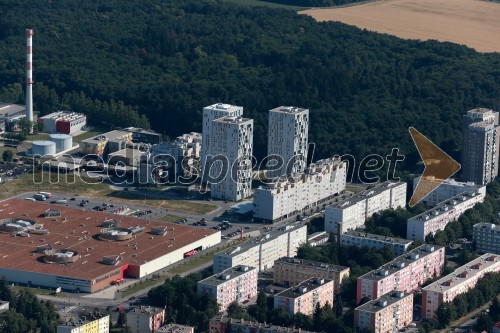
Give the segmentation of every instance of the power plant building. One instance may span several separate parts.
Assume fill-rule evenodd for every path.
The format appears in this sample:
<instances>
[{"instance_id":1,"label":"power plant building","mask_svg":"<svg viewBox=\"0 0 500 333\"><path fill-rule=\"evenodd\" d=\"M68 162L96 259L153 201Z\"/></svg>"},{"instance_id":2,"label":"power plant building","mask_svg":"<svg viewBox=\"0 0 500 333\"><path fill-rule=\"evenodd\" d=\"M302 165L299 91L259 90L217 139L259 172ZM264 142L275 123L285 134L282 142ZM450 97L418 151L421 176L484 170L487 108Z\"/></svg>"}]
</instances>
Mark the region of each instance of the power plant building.
<instances>
[{"instance_id":1,"label":"power plant building","mask_svg":"<svg viewBox=\"0 0 500 333\"><path fill-rule=\"evenodd\" d=\"M69 134L69 135L80 132L87 124L87 119L86 115L79 113L62 111L58 111L39 118L38 117L38 121L44 124L44 131L52 134L54 133Z\"/></svg>"}]
</instances>

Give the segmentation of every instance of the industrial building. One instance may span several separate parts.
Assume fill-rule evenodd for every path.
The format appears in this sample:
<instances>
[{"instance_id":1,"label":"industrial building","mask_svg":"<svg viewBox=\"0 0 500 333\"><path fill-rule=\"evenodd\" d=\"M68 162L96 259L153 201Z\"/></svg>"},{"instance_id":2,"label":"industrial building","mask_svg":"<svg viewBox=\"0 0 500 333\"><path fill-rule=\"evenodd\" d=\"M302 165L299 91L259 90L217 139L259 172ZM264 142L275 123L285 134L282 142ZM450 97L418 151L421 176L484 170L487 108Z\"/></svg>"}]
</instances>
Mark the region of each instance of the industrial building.
<instances>
[{"instance_id":1,"label":"industrial building","mask_svg":"<svg viewBox=\"0 0 500 333\"><path fill-rule=\"evenodd\" d=\"M256 267L260 272L273 267L276 260L282 257L292 257L296 256L298 247L302 244L307 242L307 226L300 224L293 224L284 226L260 236L246 241L236 246L224 250L215 254L213 267L214 273L218 273L235 266L240 265L244 265L252 267Z\"/></svg>"},{"instance_id":2,"label":"industrial building","mask_svg":"<svg viewBox=\"0 0 500 333\"><path fill-rule=\"evenodd\" d=\"M206 173L205 172L205 167L207 156L213 156L214 154L212 150L214 146L212 128L213 130L213 121L216 119L226 117L239 117L243 116L243 108L244 107L221 103L217 103L203 108L202 136L202 143L203 141L201 156L201 162L202 174Z\"/></svg>"},{"instance_id":3,"label":"industrial building","mask_svg":"<svg viewBox=\"0 0 500 333\"><path fill-rule=\"evenodd\" d=\"M443 181L439 179L436 179L432 176L428 176L426 179L426 183L432 184L433 182L440 183L440 185L431 191L427 196L423 198L420 202L427 206L433 207L439 204L456 196L465 192L476 192L486 194L486 185L477 185L473 182L459 182L451 178ZM422 176L420 176L413 179L413 188L415 189L419 182Z\"/></svg>"},{"instance_id":4,"label":"industrial building","mask_svg":"<svg viewBox=\"0 0 500 333\"><path fill-rule=\"evenodd\" d=\"M110 327L110 317L111 316L97 313L88 313L88 315L80 318L77 320L70 321L63 324L57 326L57 333L109 333Z\"/></svg>"},{"instance_id":5,"label":"industrial building","mask_svg":"<svg viewBox=\"0 0 500 333\"><path fill-rule=\"evenodd\" d=\"M477 252L482 253L487 253L500 254L500 225L491 223L478 223L473 226L473 239L475 247Z\"/></svg>"},{"instance_id":6,"label":"industrial building","mask_svg":"<svg viewBox=\"0 0 500 333\"><path fill-rule=\"evenodd\" d=\"M383 295L394 290L398 291L411 292L422 286L427 281L441 275L444 267L445 257L445 248L440 246L424 244L412 250L375 270L360 276L357 281L357 288L356 305L364 297L374 300Z\"/></svg>"},{"instance_id":7,"label":"industrial building","mask_svg":"<svg viewBox=\"0 0 500 333\"><path fill-rule=\"evenodd\" d=\"M208 294L212 298L216 300L220 307L218 311L226 311L230 304L235 301L241 303L244 301L249 300L257 296L258 270L254 267L250 267L242 265L238 265L200 281L197 284L197 291L198 295Z\"/></svg>"},{"instance_id":8,"label":"industrial building","mask_svg":"<svg viewBox=\"0 0 500 333\"><path fill-rule=\"evenodd\" d=\"M70 135L82 131L85 127L87 123L87 118L85 114L65 111L58 111L39 118L37 120L45 125L43 127L45 132L50 133L57 133L68 134Z\"/></svg>"},{"instance_id":9,"label":"industrial building","mask_svg":"<svg viewBox=\"0 0 500 333\"><path fill-rule=\"evenodd\" d=\"M209 333L315 333L313 332L300 329L302 328L290 327L286 327L273 325L269 323L262 323L249 321L241 319L240 318L236 319L230 318L226 316L216 316L210 320L209 327Z\"/></svg>"},{"instance_id":10,"label":"industrial building","mask_svg":"<svg viewBox=\"0 0 500 333\"><path fill-rule=\"evenodd\" d=\"M309 235L308 238L308 244L314 247L326 244L328 241L330 237L330 234L324 231L320 231Z\"/></svg>"},{"instance_id":11,"label":"industrial building","mask_svg":"<svg viewBox=\"0 0 500 333\"><path fill-rule=\"evenodd\" d=\"M410 245L414 241L393 237L385 236L367 233L362 231L350 230L345 233L340 235L340 246L352 246L374 248L382 248L386 246L390 247L393 251L396 256L399 256L405 253Z\"/></svg>"},{"instance_id":12,"label":"industrial building","mask_svg":"<svg viewBox=\"0 0 500 333\"><path fill-rule=\"evenodd\" d=\"M462 126L462 179L465 181L471 181L480 185L485 185L494 180L498 174L499 144L500 135L499 130L499 113L489 109L481 108L477 108L468 111L463 117Z\"/></svg>"},{"instance_id":13,"label":"industrial building","mask_svg":"<svg viewBox=\"0 0 500 333\"><path fill-rule=\"evenodd\" d=\"M26 110L25 106L14 104L0 102L0 132L6 131L10 131L13 123L26 116Z\"/></svg>"},{"instance_id":14,"label":"industrial building","mask_svg":"<svg viewBox=\"0 0 500 333\"><path fill-rule=\"evenodd\" d=\"M315 278L310 278L294 286L279 293L274 296L274 309L282 308L289 312L291 316L301 313L308 316L313 314L318 303L321 308L328 303L333 307L334 294L333 281L314 277Z\"/></svg>"},{"instance_id":15,"label":"industrial building","mask_svg":"<svg viewBox=\"0 0 500 333\"><path fill-rule=\"evenodd\" d=\"M134 309L127 313L127 324L131 329L132 333L146 333L157 332L163 324L165 320L165 309L147 306L141 306Z\"/></svg>"},{"instance_id":16,"label":"industrial building","mask_svg":"<svg viewBox=\"0 0 500 333\"><path fill-rule=\"evenodd\" d=\"M288 257L284 257L275 261L273 271L273 283L289 287L296 285L305 280L311 277L315 277L319 278L332 280L334 285L334 292L339 294L341 285L344 279L349 277L350 268L347 267L302 259Z\"/></svg>"},{"instance_id":17,"label":"industrial building","mask_svg":"<svg viewBox=\"0 0 500 333\"><path fill-rule=\"evenodd\" d=\"M210 190L211 198L234 201L238 201L251 196L252 165L253 149L253 119L238 117L223 117L212 121L211 153L215 156L221 156L225 158L225 162L219 162L215 163L210 167L209 174L214 177L220 175L223 179L217 179L214 183L210 182Z\"/></svg>"},{"instance_id":18,"label":"industrial building","mask_svg":"<svg viewBox=\"0 0 500 333\"><path fill-rule=\"evenodd\" d=\"M268 156L274 155L279 156L283 159L281 168L275 168L272 172L268 171L265 175L269 178L284 176L295 173L303 173L307 165L308 145L309 109L287 106L282 106L269 111L268 142Z\"/></svg>"},{"instance_id":19,"label":"industrial building","mask_svg":"<svg viewBox=\"0 0 500 333\"><path fill-rule=\"evenodd\" d=\"M132 133L128 131L120 130L115 130L98 135L94 137L83 140L80 143L80 152L86 155L88 154L101 156L101 157L105 156L109 153L115 152L123 149L127 148L128 145L132 144Z\"/></svg>"},{"instance_id":20,"label":"industrial building","mask_svg":"<svg viewBox=\"0 0 500 333\"><path fill-rule=\"evenodd\" d=\"M130 132L132 135L132 142L135 143L141 143L145 144L154 145L161 144L162 142L162 134L156 132L151 130L147 130L142 128L129 127L124 129L126 131Z\"/></svg>"},{"instance_id":21,"label":"industrial building","mask_svg":"<svg viewBox=\"0 0 500 333\"><path fill-rule=\"evenodd\" d=\"M281 177L277 180L255 189L253 202L254 206L254 219L266 222L276 222L302 213L309 210L314 210L318 211L323 208L323 204L345 190L347 168L345 162L341 162L340 158L336 157L311 163L304 173L293 174L288 177Z\"/></svg>"},{"instance_id":22,"label":"industrial building","mask_svg":"<svg viewBox=\"0 0 500 333\"><path fill-rule=\"evenodd\" d=\"M487 253L475 259L465 265L458 268L452 273L436 281L422 289L422 318L426 318L430 319L435 316L438 306L445 302L450 302L460 294L462 294L475 287L479 279L489 272L500 272L500 255Z\"/></svg>"},{"instance_id":23,"label":"industrial building","mask_svg":"<svg viewBox=\"0 0 500 333\"><path fill-rule=\"evenodd\" d=\"M356 194L349 198L329 206L325 210L325 230L337 234L341 234L364 226L366 219L370 218L374 213L378 213L384 210L391 208L395 209L400 207L403 208L406 206L406 200L407 184L403 182L393 183L388 181Z\"/></svg>"},{"instance_id":24,"label":"industrial building","mask_svg":"<svg viewBox=\"0 0 500 333\"><path fill-rule=\"evenodd\" d=\"M193 250L200 251L220 243L221 239L220 231L202 229L180 225L120 216L118 221L116 215L94 211L86 211L65 207L57 207L57 214L48 213L49 205L32 201L27 206L26 201L18 199L8 199L0 203L0 276L5 276L8 281L29 285L92 293L107 287L111 282L124 277L141 278L162 269L187 257Z\"/></svg>"},{"instance_id":25,"label":"industrial building","mask_svg":"<svg viewBox=\"0 0 500 333\"><path fill-rule=\"evenodd\" d=\"M395 291L384 295L377 299L368 302L356 308L354 312L354 318L355 326L361 329L365 329L375 333L395 333L399 330L411 324L413 320L413 294L400 291Z\"/></svg>"},{"instance_id":26,"label":"industrial building","mask_svg":"<svg viewBox=\"0 0 500 333\"><path fill-rule=\"evenodd\" d=\"M428 234L434 235L438 230L444 230L447 224L456 220L467 210L474 207L476 204L484 201L485 195L486 194L474 191L460 194L444 202L425 212L408 219L407 224L407 239L424 241Z\"/></svg>"}]
</instances>

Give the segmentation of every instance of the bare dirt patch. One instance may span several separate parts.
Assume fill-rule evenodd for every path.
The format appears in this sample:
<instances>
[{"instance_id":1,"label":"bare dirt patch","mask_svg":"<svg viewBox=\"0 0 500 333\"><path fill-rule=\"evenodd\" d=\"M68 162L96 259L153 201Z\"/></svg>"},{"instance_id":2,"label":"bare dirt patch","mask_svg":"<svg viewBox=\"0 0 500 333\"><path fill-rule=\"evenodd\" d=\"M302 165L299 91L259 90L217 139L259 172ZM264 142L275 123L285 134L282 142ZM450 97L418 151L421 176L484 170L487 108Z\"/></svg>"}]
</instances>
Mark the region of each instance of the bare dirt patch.
<instances>
[{"instance_id":1,"label":"bare dirt patch","mask_svg":"<svg viewBox=\"0 0 500 333\"><path fill-rule=\"evenodd\" d=\"M478 0L381 0L358 5L338 8L326 8L305 10L298 13L309 15L319 21L338 21L369 30L394 35L400 38L426 40L433 39L441 41L447 41L466 45L480 52L500 52L500 4Z\"/></svg>"}]
</instances>

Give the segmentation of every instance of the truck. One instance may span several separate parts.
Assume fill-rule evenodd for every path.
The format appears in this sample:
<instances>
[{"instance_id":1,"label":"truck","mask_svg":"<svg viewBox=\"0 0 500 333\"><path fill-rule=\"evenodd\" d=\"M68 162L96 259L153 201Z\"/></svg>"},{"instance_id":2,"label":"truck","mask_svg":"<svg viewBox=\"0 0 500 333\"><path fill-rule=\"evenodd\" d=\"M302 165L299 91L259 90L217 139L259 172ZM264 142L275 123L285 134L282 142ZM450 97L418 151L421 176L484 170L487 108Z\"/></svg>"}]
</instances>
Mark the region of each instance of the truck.
<instances>
[{"instance_id":1,"label":"truck","mask_svg":"<svg viewBox=\"0 0 500 333\"><path fill-rule=\"evenodd\" d=\"M46 199L46 198L43 194L37 193L39 194L34 194L33 197L35 200L40 201L45 201Z\"/></svg>"},{"instance_id":2,"label":"truck","mask_svg":"<svg viewBox=\"0 0 500 333\"><path fill-rule=\"evenodd\" d=\"M48 192L41 192L37 193L40 194L46 197L47 198L51 198L52 196L52 194Z\"/></svg>"}]
</instances>

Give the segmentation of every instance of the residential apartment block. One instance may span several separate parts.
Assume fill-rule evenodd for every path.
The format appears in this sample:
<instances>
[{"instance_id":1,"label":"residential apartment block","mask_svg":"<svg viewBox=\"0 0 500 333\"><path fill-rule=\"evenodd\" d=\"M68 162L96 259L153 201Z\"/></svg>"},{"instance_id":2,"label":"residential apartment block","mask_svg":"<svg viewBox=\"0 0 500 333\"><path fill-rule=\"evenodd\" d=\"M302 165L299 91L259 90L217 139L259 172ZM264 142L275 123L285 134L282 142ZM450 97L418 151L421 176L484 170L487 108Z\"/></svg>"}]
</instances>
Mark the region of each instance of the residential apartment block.
<instances>
[{"instance_id":1,"label":"residential apartment block","mask_svg":"<svg viewBox=\"0 0 500 333\"><path fill-rule=\"evenodd\" d=\"M140 306L127 313L127 324L131 329L133 333L148 333L155 332L162 326L165 319L165 309L146 306Z\"/></svg>"},{"instance_id":2,"label":"residential apartment block","mask_svg":"<svg viewBox=\"0 0 500 333\"><path fill-rule=\"evenodd\" d=\"M427 286L422 289L422 318L433 318L439 305L445 302L451 302L457 296L475 287L479 279L489 272L500 272L500 255L486 253L480 257L458 268L452 273Z\"/></svg>"},{"instance_id":3,"label":"residential apartment block","mask_svg":"<svg viewBox=\"0 0 500 333\"><path fill-rule=\"evenodd\" d=\"M257 296L257 290L258 270L254 267L250 267L242 265L238 265L200 281L197 284L197 292L199 295L208 294L220 304L220 311L225 311L232 302L236 301L239 303Z\"/></svg>"},{"instance_id":4,"label":"residential apartment block","mask_svg":"<svg viewBox=\"0 0 500 333\"><path fill-rule=\"evenodd\" d=\"M468 192L456 196L444 202L425 212L408 219L407 224L407 239L424 241L427 235L434 234L439 230L444 230L447 224L456 220L467 210L474 207L478 203L484 201L485 195L484 193L476 192Z\"/></svg>"},{"instance_id":5,"label":"residential apartment block","mask_svg":"<svg viewBox=\"0 0 500 333\"><path fill-rule=\"evenodd\" d=\"M300 224L293 224L281 227L258 237L248 240L234 247L219 252L214 255L214 266L213 264L214 273L218 273L235 266L240 265L255 267L260 271L262 271L273 267L275 261L282 257L292 257L296 256L298 247L302 244L307 242L307 226Z\"/></svg>"},{"instance_id":6,"label":"residential apartment block","mask_svg":"<svg viewBox=\"0 0 500 333\"><path fill-rule=\"evenodd\" d=\"M207 156L211 155L213 156L212 148L214 147L212 128L213 124L213 120L224 117L241 117L243 114L243 107L220 103L218 103L203 108L202 136L202 143L203 141L201 156L201 163L202 171L204 174L205 163Z\"/></svg>"},{"instance_id":7,"label":"residential apartment block","mask_svg":"<svg viewBox=\"0 0 500 333\"><path fill-rule=\"evenodd\" d=\"M334 292L339 294L342 281L349 276L349 267L340 266L302 259L285 257L275 260L273 272L273 283L286 286L293 286L298 284L303 281L313 277L324 279L332 280L334 285Z\"/></svg>"},{"instance_id":8,"label":"residential apartment block","mask_svg":"<svg viewBox=\"0 0 500 333\"><path fill-rule=\"evenodd\" d=\"M166 325L159 328L155 333L194 333L194 327L179 324L173 323L171 323Z\"/></svg>"},{"instance_id":9,"label":"residential apartment block","mask_svg":"<svg viewBox=\"0 0 500 333\"><path fill-rule=\"evenodd\" d=\"M302 330L301 328L289 327L278 326L270 324L248 321L241 319L235 319L224 316L216 316L210 320L209 327L209 333L313 333L313 332Z\"/></svg>"},{"instance_id":10,"label":"residential apartment block","mask_svg":"<svg viewBox=\"0 0 500 333\"><path fill-rule=\"evenodd\" d=\"M220 175L223 177L210 184L211 198L234 201L238 201L251 195L253 134L253 120L247 118L237 117L224 117L212 121L212 142L211 153L215 156L222 156L226 161L214 163L208 173L214 177Z\"/></svg>"},{"instance_id":11,"label":"residential apartment block","mask_svg":"<svg viewBox=\"0 0 500 333\"><path fill-rule=\"evenodd\" d=\"M463 116L462 133L462 178L466 181L472 181L480 185L484 185L494 180L498 173L499 143L499 113L486 108L477 108L469 111Z\"/></svg>"},{"instance_id":12,"label":"residential apartment block","mask_svg":"<svg viewBox=\"0 0 500 333\"><path fill-rule=\"evenodd\" d=\"M304 173L294 174L287 177L282 177L275 181L259 188L255 190L253 203L254 205L254 219L269 222L276 222L311 209L319 209L321 205L331 199L337 194L344 191L346 183L346 164L336 157L318 161L309 165Z\"/></svg>"},{"instance_id":13,"label":"residential apartment block","mask_svg":"<svg viewBox=\"0 0 500 333\"><path fill-rule=\"evenodd\" d=\"M365 221L374 214L390 208L396 208L400 207L404 208L406 205L406 183L399 182L397 183L385 182L372 188L359 193L347 199L325 208L325 230L337 234L341 234L354 229L364 226Z\"/></svg>"},{"instance_id":14,"label":"residential apartment block","mask_svg":"<svg viewBox=\"0 0 500 333\"><path fill-rule=\"evenodd\" d=\"M300 312L301 313L307 315L311 315L314 313L317 303L321 307L328 303L333 306L334 288L332 280L316 278L310 278L293 287L285 290L279 293L274 296L274 309L282 308L288 311L292 316Z\"/></svg>"},{"instance_id":15,"label":"residential apartment block","mask_svg":"<svg viewBox=\"0 0 500 333\"><path fill-rule=\"evenodd\" d=\"M269 111L268 142L268 156L276 155L281 157L283 164L279 169L276 165L273 172L269 171L266 174L268 178L284 176L294 173L300 173L304 172L307 164L308 142L309 110L302 108L287 106L282 106Z\"/></svg>"},{"instance_id":16,"label":"residential apartment block","mask_svg":"<svg viewBox=\"0 0 500 333\"><path fill-rule=\"evenodd\" d=\"M477 252L482 253L487 253L500 254L500 225L496 224L488 223L478 223L473 226L473 238Z\"/></svg>"},{"instance_id":17,"label":"residential apartment block","mask_svg":"<svg viewBox=\"0 0 500 333\"><path fill-rule=\"evenodd\" d=\"M109 333L110 327L110 315L105 315L89 313L89 315L74 321L65 322L65 323L57 326L57 333Z\"/></svg>"},{"instance_id":18,"label":"residential apartment block","mask_svg":"<svg viewBox=\"0 0 500 333\"><path fill-rule=\"evenodd\" d=\"M425 282L430 279L440 276L444 267L445 255L445 247L424 244L412 250L375 270L359 277L357 281L357 290L356 303L358 304L363 297L367 297L372 300L374 300L385 294L394 290L398 291L411 292L417 289Z\"/></svg>"},{"instance_id":19,"label":"residential apartment block","mask_svg":"<svg viewBox=\"0 0 500 333\"><path fill-rule=\"evenodd\" d=\"M444 181L436 179L432 176L430 176L425 179L432 184L433 181L437 183L441 182L441 184L429 193L426 197L422 199L421 203L427 206L433 207L449 199L465 192L477 192L486 195L486 186L482 185L477 185L473 182L459 182L451 178ZM413 188L415 189L419 182L422 176L420 176L413 179Z\"/></svg>"},{"instance_id":20,"label":"residential apartment block","mask_svg":"<svg viewBox=\"0 0 500 333\"><path fill-rule=\"evenodd\" d=\"M359 328L368 330L375 333L387 333L396 332L402 328L409 325L413 320L413 294L400 291L395 291L384 295L379 298L366 303L356 308L354 314L355 325Z\"/></svg>"},{"instance_id":21,"label":"residential apartment block","mask_svg":"<svg viewBox=\"0 0 500 333\"><path fill-rule=\"evenodd\" d=\"M396 256L399 256L405 253L412 242L411 240L404 239L373 234L368 233L354 230L350 230L345 233L340 235L340 246L355 246L359 247L380 248L387 246L391 248Z\"/></svg>"}]
</instances>

